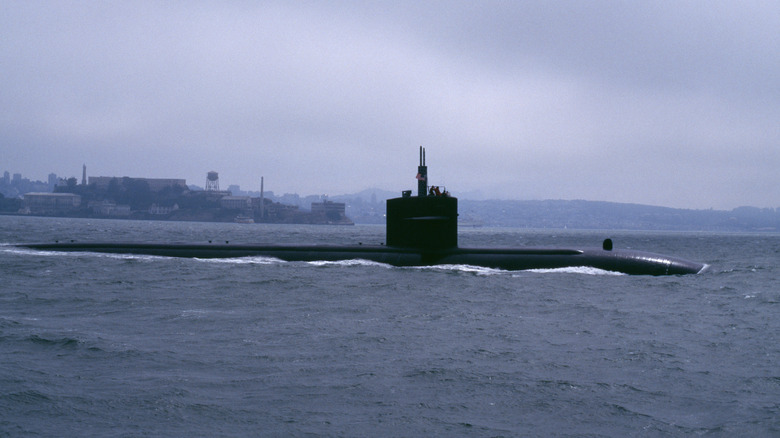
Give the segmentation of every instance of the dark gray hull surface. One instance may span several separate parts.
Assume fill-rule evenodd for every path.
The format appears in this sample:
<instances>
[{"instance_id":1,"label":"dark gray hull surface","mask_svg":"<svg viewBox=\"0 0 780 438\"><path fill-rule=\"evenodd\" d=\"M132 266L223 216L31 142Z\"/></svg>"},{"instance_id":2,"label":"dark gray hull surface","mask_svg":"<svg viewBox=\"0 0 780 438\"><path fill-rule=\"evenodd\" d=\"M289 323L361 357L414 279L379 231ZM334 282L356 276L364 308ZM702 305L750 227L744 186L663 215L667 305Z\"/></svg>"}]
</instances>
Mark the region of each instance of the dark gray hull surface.
<instances>
[{"instance_id":1,"label":"dark gray hull surface","mask_svg":"<svg viewBox=\"0 0 780 438\"><path fill-rule=\"evenodd\" d=\"M171 257L204 258L230 258L260 256L271 257L286 261L335 261L361 259L397 266L468 265L507 270L551 269L582 266L635 275L671 275L700 273L704 268L703 264L647 252L629 250L593 248L570 249L562 248L520 248L514 249L492 248L454 248L435 250L381 246L280 245L160 243L60 242L18 245L27 248L46 251L87 252L149 255Z\"/></svg>"}]
</instances>

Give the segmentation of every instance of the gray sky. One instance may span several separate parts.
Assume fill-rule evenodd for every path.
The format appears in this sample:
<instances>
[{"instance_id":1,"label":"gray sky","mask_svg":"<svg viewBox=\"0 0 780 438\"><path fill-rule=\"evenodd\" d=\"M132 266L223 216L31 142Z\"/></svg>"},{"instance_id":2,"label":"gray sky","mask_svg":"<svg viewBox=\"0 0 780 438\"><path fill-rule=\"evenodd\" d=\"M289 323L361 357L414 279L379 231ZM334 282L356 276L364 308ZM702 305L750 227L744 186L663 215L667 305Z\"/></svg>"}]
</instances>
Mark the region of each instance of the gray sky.
<instances>
[{"instance_id":1,"label":"gray sky","mask_svg":"<svg viewBox=\"0 0 780 438\"><path fill-rule=\"evenodd\" d=\"M467 198L472 191L496 199L588 199L690 208L780 207L780 2L775 1L429 1L355 2L165 1L84 2L24 0L0 3L0 171L20 172L31 179L45 179L48 172L79 177L84 162L90 175L187 178L188 183L204 186L208 170L219 171L221 188L234 183L246 190L259 190L261 174L267 189L277 193L344 194L371 187L393 190L414 189L419 145L426 147L431 184L445 185L454 195Z\"/></svg>"}]
</instances>

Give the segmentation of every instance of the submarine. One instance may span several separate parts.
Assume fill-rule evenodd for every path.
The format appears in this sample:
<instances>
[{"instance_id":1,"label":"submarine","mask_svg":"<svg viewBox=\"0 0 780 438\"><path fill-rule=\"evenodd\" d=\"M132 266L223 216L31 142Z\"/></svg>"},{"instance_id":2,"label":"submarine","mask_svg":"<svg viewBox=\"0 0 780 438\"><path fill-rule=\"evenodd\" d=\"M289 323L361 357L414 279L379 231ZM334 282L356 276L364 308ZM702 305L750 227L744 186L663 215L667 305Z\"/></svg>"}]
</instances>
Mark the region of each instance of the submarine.
<instances>
[{"instance_id":1,"label":"submarine","mask_svg":"<svg viewBox=\"0 0 780 438\"><path fill-rule=\"evenodd\" d=\"M458 246L458 211L457 198L435 186L428 186L428 175L424 148L420 147L420 160L416 177L418 186L416 196L409 190L403 191L401 197L386 200L386 241L384 245L285 245L209 243L107 242L74 242L30 243L17 246L37 250L73 252L87 252L197 258L231 258L261 256L277 258L286 261L336 261L360 259L401 267L442 265L469 265L510 271L578 267L589 267L632 275L676 275L701 273L705 268L705 264L648 252L614 248L611 239L605 239L600 247L568 248L534 247L508 248L470 248Z\"/></svg>"}]
</instances>

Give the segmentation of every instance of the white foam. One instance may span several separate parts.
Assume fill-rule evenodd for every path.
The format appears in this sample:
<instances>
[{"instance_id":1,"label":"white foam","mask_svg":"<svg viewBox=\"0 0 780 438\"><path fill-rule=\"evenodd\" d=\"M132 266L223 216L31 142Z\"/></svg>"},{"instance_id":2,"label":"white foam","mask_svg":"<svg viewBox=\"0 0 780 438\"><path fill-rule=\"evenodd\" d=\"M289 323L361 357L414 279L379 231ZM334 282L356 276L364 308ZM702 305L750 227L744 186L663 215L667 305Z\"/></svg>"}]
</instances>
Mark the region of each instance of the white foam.
<instances>
[{"instance_id":1,"label":"white foam","mask_svg":"<svg viewBox=\"0 0 780 438\"><path fill-rule=\"evenodd\" d=\"M117 259L128 260L152 260L165 259L168 257L136 254L129 254L107 253L84 251L63 251L41 250L10 246L9 247L0 249L0 251L22 255L45 256L68 257L93 257Z\"/></svg>"},{"instance_id":2,"label":"white foam","mask_svg":"<svg viewBox=\"0 0 780 438\"><path fill-rule=\"evenodd\" d=\"M183 310L181 311L179 316L183 318L199 318L208 313L204 310L198 309L192 309L190 310Z\"/></svg>"},{"instance_id":3,"label":"white foam","mask_svg":"<svg viewBox=\"0 0 780 438\"><path fill-rule=\"evenodd\" d=\"M50 251L41 251L13 246L5 244L2 244L3 248L0 251L8 253L26 255L58 255L62 253Z\"/></svg>"},{"instance_id":4,"label":"white foam","mask_svg":"<svg viewBox=\"0 0 780 438\"><path fill-rule=\"evenodd\" d=\"M249 256L245 257L221 258L193 258L199 262L212 263L237 264L251 264L266 265L271 264L284 263L284 261L277 258L265 256Z\"/></svg>"},{"instance_id":5,"label":"white foam","mask_svg":"<svg viewBox=\"0 0 780 438\"><path fill-rule=\"evenodd\" d=\"M363 259L347 259L349 260L331 261L310 261L306 263L316 266L378 266L382 267L391 268L392 266L387 264Z\"/></svg>"},{"instance_id":6,"label":"white foam","mask_svg":"<svg viewBox=\"0 0 780 438\"><path fill-rule=\"evenodd\" d=\"M82 255L86 254L92 256L124 260L155 260L168 259L169 257L149 255L133 254L123 254L105 253L85 252L81 252Z\"/></svg>"},{"instance_id":7,"label":"white foam","mask_svg":"<svg viewBox=\"0 0 780 438\"><path fill-rule=\"evenodd\" d=\"M3 243L0 247L0 251L18 254L42 256L101 257L126 260L151 260L169 259L170 257L147 255L86 252L47 251L23 248ZM421 269L443 271L451 271L469 273L480 275L493 275L511 273L515 273L519 271L510 271L464 264L443 264L411 267L413 269ZM585 266L543 269L534 269L524 270L518 272L568 274L617 276L628 275L623 273ZM250 257L218 258L193 258L197 261L207 263L246 264L267 265L287 262L277 258L265 256L252 256ZM379 266L392 269L393 265L362 259L349 259L337 261L310 261L305 263L314 266ZM700 272L704 272L710 265L706 265Z\"/></svg>"},{"instance_id":8,"label":"white foam","mask_svg":"<svg viewBox=\"0 0 780 438\"><path fill-rule=\"evenodd\" d=\"M544 273L559 273L574 274L595 275L618 276L628 275L623 273L614 271L610 271L592 267L584 266L578 266L574 267L568 267L544 269L530 269L523 272Z\"/></svg>"},{"instance_id":9,"label":"white foam","mask_svg":"<svg viewBox=\"0 0 780 438\"><path fill-rule=\"evenodd\" d=\"M439 270L442 271L452 271L470 273L481 275L492 275L501 274L509 272L504 270L464 264L443 264L439 265L435 265L414 267L414 269Z\"/></svg>"}]
</instances>

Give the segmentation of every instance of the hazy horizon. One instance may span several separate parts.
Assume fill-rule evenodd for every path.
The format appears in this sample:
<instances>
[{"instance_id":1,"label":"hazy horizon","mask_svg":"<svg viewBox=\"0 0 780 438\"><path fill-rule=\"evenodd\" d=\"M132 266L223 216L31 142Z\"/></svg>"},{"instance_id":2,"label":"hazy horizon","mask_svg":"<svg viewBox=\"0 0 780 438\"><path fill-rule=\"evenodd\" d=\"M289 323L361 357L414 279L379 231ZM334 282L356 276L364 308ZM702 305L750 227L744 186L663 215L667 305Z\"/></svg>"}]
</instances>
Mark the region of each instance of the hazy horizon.
<instances>
[{"instance_id":1,"label":"hazy horizon","mask_svg":"<svg viewBox=\"0 0 780 438\"><path fill-rule=\"evenodd\" d=\"M0 14L0 79L0 154L3 170L42 180L50 173L81 179L81 165L86 163L89 175L187 179L188 184L204 185L207 171L218 171L222 188L234 183L246 191L259 191L261 175L267 189L279 193L347 195L371 187L394 191L414 189L418 146L426 147L431 185L446 186L454 195L481 192L485 198L526 200L577 199L695 209L780 206L780 64L779 41L780 3L755 1L737 2L498 2L433 1L429 2L222 2L180 3L141 1L102 3L80 1L30 2L6 1Z\"/></svg>"},{"instance_id":2,"label":"hazy horizon","mask_svg":"<svg viewBox=\"0 0 780 438\"><path fill-rule=\"evenodd\" d=\"M673 207L665 205L646 204L630 202L609 201L598 199L566 198L503 198L487 195L479 191L465 191L450 194L464 201L509 202L546 202L551 201L576 202L580 201L591 202L610 202L620 204L628 204L643 205L648 207L671 208L676 208L688 210L708 210L729 211L744 207L766 209L764 208L780 209L780 207L749 205L741 205L731 208L709 208ZM383 196L392 197L401 196L402 191L409 190L416 194L416 180L415 185L411 183L404 187L394 190L378 187L365 187L351 192L337 193L300 193L272 187L265 186L266 193L271 192L273 196L279 198L289 195L298 196L302 199L318 196L323 196L333 198L360 195L366 192L381 192L377 200L384 200ZM205 191L205 175L202 184L175 176L161 177L161 178L172 179L185 179L188 187L195 187ZM260 188L246 188L239 185L241 193L260 194ZM146 178L138 175L87 175L91 176L112 177L122 178L126 177L133 178ZM22 177L37 182L46 183L46 178L38 178L23 174ZM220 190L229 190L233 183L220 181ZM66 176L57 174L58 178L77 178L77 184L81 184L81 176L70 175ZM10 174L19 173L7 170ZM57 172L48 172L47 174Z\"/></svg>"}]
</instances>

